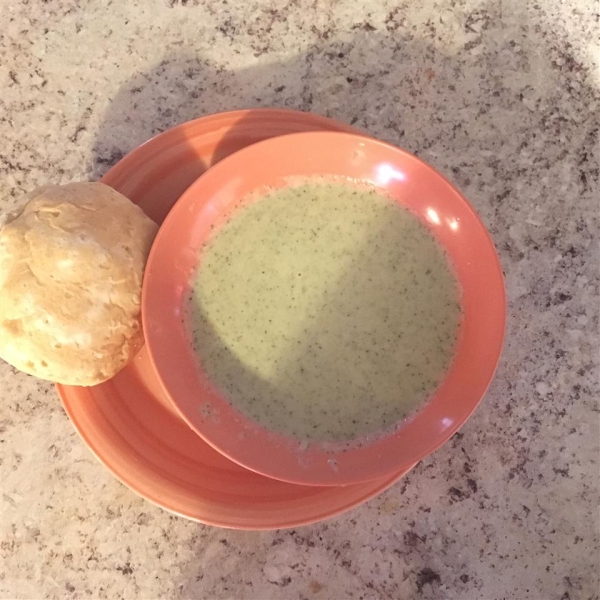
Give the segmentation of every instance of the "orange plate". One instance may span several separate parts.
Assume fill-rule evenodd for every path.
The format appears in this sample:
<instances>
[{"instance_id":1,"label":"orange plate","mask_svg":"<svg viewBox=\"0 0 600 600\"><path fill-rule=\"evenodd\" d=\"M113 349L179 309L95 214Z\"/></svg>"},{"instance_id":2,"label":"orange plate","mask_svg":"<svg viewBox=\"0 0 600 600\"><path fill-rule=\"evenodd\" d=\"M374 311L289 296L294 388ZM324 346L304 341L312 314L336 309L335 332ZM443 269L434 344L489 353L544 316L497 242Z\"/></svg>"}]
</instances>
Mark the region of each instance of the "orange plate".
<instances>
[{"instance_id":1,"label":"orange plate","mask_svg":"<svg viewBox=\"0 0 600 600\"><path fill-rule=\"evenodd\" d=\"M272 529L312 523L340 513L358 505L388 488L406 473L408 468L369 483L337 488L300 486L269 479L240 467L211 448L182 421L162 391L144 348L134 361L109 382L89 388L56 385L66 411L80 435L95 455L120 481L145 498L170 511L208 524L241 529ZM225 156L260 140L289 133L316 130L357 131L348 126L326 118L294 111L264 109L239 111L209 116L176 127L154 138L126 156L103 177L102 181L129 197L157 222L161 222L183 191L209 167Z\"/></svg>"},{"instance_id":2,"label":"orange plate","mask_svg":"<svg viewBox=\"0 0 600 600\"><path fill-rule=\"evenodd\" d=\"M505 298L502 272L495 248L482 222L465 199L440 174L414 156L391 145L359 135L335 132L308 132L278 137L255 144L228 157L197 180L182 196L164 222L153 245L146 268L142 298L142 315L148 352L165 390L187 423L210 444L236 462L259 473L285 481L308 485L349 485L387 476L416 463L442 445L468 418L482 398L494 374L501 351L505 324ZM452 367L427 404L394 433L366 441L362 446L340 451L340 446L312 444L306 448L292 438L266 430L232 407L205 375L192 348L188 324L182 318L184 301L201 248L213 229L224 221L238 203L256 201L261 189L285 187L290 179L330 175L373 184L417 215L446 248L462 288L463 320Z\"/></svg>"}]
</instances>

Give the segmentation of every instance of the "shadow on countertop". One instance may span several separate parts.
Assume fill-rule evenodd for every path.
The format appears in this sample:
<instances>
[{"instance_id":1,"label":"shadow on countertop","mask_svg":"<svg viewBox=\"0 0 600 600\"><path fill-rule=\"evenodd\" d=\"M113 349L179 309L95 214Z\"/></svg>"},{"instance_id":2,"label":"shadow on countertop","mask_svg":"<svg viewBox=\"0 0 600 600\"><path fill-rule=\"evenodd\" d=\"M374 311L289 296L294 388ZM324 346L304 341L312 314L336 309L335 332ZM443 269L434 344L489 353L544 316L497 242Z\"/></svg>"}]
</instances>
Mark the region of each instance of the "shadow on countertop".
<instances>
[{"instance_id":1,"label":"shadow on countertop","mask_svg":"<svg viewBox=\"0 0 600 600\"><path fill-rule=\"evenodd\" d=\"M592 250L588 243L599 226L593 196L599 170L592 156L598 131L591 110L599 92L586 84L585 69L574 57L568 45L549 35L533 9L515 0L488 5L465 16L461 24L469 40L451 56L436 48L436 24L431 23L427 37L415 38L398 11L391 11L382 31L367 22L352 32L352 40L338 41L330 34L298 56L279 62L232 72L211 60L188 54L168 54L155 68L128 81L113 100L96 138L94 173L98 177L130 150L158 133L180 123L212 113L239 108L281 107L323 114L354 125L422 157L456 183L471 200L494 236L507 276L509 299L513 302L504 361L486 407L495 422L503 420L515 393L512 378L521 364L539 365L540 357L526 355L532 345L520 347L510 333L526 327L534 311L551 309L560 298L555 290L572 286L571 274L587 272ZM399 583L409 579L413 594L436 590L441 583L459 592L477 589L478 572L466 573L456 557L456 567L432 571L433 549L408 542L422 534L412 518L411 505L448 506L453 501L438 495L435 487L412 485L400 497L395 521L388 523L400 532L398 538L388 534L387 544L396 544L400 553L392 555L391 577L374 574L358 560L368 533L356 534L357 520L342 517L334 524L316 525L291 534L224 532L198 526L197 553L210 544L214 558L183 566L179 597L227 597L227 575L236 570L238 578L260 572L269 564L277 536L287 535L282 547L302 554L305 546L318 547L331 559L331 569L345 573L349 586L336 592L342 597L357 586L383 597L398 597ZM307 561L290 568L271 569L273 586L284 586L287 598L307 596L311 572ZM521 449L515 440L497 451L521 466L512 485L537 485L517 458ZM427 464L454 491L464 476L460 456L454 465L442 468ZM554 410L569 409L573 400L566 396L552 405L539 403L535 419L551 418ZM560 348L560 334L549 325L540 345ZM543 206L544 227L524 229L524 221L535 222L534 206ZM519 262L529 260L534 268L531 281L520 281ZM573 205L589 211L590 223L570 219ZM575 292L568 307L575 315L586 311ZM514 544L528 532L513 525L502 533L516 538ZM490 530L474 535L473 547L484 547ZM219 569L220 547L228 551L227 570ZM555 359L557 367L576 360L565 353ZM528 431L540 431L528 416L520 425ZM411 476L411 482L425 474L419 465ZM564 265L553 265L554 254L563 255ZM342 537L331 534L337 524L346 531ZM501 431L488 434L490 442L500 441ZM531 578L551 577L532 568ZM507 26L502 11L515 14ZM252 593L259 597L267 588L254 587ZM565 573L551 580L561 587ZM569 550L555 547L557 555ZM471 477L478 475L476 463ZM433 523L444 521L441 514Z\"/></svg>"}]
</instances>

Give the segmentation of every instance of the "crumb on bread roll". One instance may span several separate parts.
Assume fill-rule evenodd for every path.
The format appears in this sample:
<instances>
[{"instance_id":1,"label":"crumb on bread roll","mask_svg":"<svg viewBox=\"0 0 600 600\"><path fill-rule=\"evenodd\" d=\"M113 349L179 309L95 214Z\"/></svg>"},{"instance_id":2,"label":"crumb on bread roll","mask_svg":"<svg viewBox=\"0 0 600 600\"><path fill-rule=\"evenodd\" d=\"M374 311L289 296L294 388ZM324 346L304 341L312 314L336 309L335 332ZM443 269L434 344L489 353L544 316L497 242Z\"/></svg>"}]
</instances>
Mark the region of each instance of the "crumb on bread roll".
<instances>
[{"instance_id":1,"label":"crumb on bread roll","mask_svg":"<svg viewBox=\"0 0 600 600\"><path fill-rule=\"evenodd\" d=\"M89 386L103 382L115 375L137 352L143 344L140 312L142 279L147 257L158 228L139 208L118 192L101 183L73 183L60 186L44 186L29 195L29 202L20 213L8 217L6 224L0 230L0 357L19 369L35 376L63 384Z\"/></svg>"}]
</instances>

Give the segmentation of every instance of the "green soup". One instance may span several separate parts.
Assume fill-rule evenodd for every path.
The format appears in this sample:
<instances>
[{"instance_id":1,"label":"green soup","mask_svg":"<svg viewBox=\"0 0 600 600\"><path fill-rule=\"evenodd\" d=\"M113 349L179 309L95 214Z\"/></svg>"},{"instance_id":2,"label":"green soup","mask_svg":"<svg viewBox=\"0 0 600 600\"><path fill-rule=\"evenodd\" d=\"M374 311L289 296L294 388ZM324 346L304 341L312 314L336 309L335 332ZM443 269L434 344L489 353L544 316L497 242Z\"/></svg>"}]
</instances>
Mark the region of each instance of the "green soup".
<instances>
[{"instance_id":1,"label":"green soup","mask_svg":"<svg viewBox=\"0 0 600 600\"><path fill-rule=\"evenodd\" d=\"M415 216L375 190L346 184L315 181L279 189L240 209L205 245L193 283L190 308L194 347L205 372L232 405L268 429L309 441L348 441L393 425L420 406L439 384L451 363L461 316L458 285L441 246Z\"/></svg>"}]
</instances>

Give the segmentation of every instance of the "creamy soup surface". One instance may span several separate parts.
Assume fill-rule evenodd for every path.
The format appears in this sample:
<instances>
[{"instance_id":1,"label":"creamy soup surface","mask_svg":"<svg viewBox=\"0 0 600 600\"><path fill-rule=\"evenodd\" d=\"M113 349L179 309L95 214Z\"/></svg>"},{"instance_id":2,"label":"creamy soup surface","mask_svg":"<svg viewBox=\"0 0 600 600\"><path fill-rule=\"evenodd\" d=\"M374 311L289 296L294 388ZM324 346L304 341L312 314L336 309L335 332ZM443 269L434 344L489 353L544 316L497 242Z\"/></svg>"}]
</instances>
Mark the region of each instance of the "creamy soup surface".
<instances>
[{"instance_id":1,"label":"creamy soup surface","mask_svg":"<svg viewBox=\"0 0 600 600\"><path fill-rule=\"evenodd\" d=\"M206 374L233 406L268 429L308 441L345 441L388 428L419 408L442 380L451 363L461 318L458 284L443 249L424 225L411 213L376 190L345 183L314 180L273 191L258 200L239 209L205 244L193 282L189 305L194 349Z\"/></svg>"}]
</instances>

